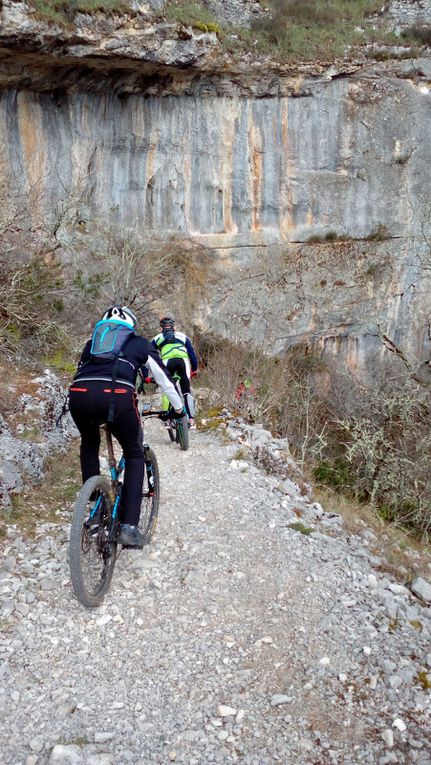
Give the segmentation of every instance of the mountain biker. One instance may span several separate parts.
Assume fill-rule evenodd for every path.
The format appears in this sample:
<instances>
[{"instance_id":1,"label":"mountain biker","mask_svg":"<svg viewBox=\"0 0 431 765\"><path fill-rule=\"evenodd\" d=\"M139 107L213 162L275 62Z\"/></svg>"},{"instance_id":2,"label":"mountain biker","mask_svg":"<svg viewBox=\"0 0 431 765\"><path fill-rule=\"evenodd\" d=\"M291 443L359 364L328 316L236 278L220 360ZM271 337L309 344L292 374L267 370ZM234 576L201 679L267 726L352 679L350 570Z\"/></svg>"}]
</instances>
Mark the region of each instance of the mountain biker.
<instances>
[{"instance_id":1,"label":"mountain biker","mask_svg":"<svg viewBox=\"0 0 431 765\"><path fill-rule=\"evenodd\" d=\"M143 429L138 411L135 384L138 372L144 365L150 369L151 374L168 398L174 410L173 417L184 415L183 404L169 373L161 362L158 354L147 339L136 333L137 316L126 306L115 305L108 308L96 326L102 325L102 337L110 328L126 337L117 356L110 359L94 356L95 349L91 338L85 345L74 377L69 390L69 401L70 413L81 435L80 458L83 483L91 476L100 474L99 456L100 436L99 424L107 422L113 435L121 445L125 459L125 470L121 498L121 525L119 543L133 547L142 547L144 538L137 526L139 521L144 473ZM108 329L104 331L105 321Z\"/></svg>"},{"instance_id":2,"label":"mountain biker","mask_svg":"<svg viewBox=\"0 0 431 765\"><path fill-rule=\"evenodd\" d=\"M190 429L196 429L194 418L194 405L190 390L190 377L196 374L198 366L196 354L190 339L182 332L175 330L175 323L174 318L166 316L160 320L160 324L161 332L152 339L152 345L159 350L163 362L166 366L171 375L178 374L180 378L180 386L184 398L188 419Z\"/></svg>"}]
</instances>

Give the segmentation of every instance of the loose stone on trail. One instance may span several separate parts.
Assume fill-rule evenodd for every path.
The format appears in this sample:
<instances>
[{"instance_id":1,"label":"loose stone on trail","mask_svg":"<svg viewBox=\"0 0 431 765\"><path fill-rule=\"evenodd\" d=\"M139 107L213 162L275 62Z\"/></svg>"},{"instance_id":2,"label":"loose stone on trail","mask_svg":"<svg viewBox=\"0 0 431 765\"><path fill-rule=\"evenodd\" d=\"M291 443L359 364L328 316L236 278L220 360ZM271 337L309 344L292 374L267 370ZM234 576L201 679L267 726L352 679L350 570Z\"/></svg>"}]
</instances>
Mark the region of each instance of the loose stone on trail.
<instances>
[{"instance_id":1,"label":"loose stone on trail","mask_svg":"<svg viewBox=\"0 0 431 765\"><path fill-rule=\"evenodd\" d=\"M237 710L235 708L225 705L219 705L217 708L217 714L221 717L227 717L234 716L237 714Z\"/></svg>"},{"instance_id":2,"label":"loose stone on trail","mask_svg":"<svg viewBox=\"0 0 431 765\"><path fill-rule=\"evenodd\" d=\"M333 765L425 764L431 730L429 700L431 614L426 603L375 566L375 557L359 536L348 535L338 523L332 527L330 542L288 530L288 509L272 510L282 500L301 511L304 525L319 529L325 520L298 486L293 496L282 493L279 476L256 470L227 470L240 441L223 442L216 434L197 433L189 452L175 451L155 422L145 432L159 459L162 493L158 531L150 547L135 555L120 553L111 586L100 609L84 610L72 595L68 567L68 535L72 502L63 506L58 523L40 523L34 538L12 532L0 553L0 606L2 613L0 640L0 695L2 764L65 765L145 765L168 762L223 765L242 761L247 765L323 762L323 755ZM271 452L271 439L258 430L258 461ZM190 490L198 475L200 488L190 505ZM41 583L46 579L64 585L42 590ZM247 439L253 444L253 431L249 426ZM237 439L242 428L231 428Z\"/></svg>"}]
</instances>

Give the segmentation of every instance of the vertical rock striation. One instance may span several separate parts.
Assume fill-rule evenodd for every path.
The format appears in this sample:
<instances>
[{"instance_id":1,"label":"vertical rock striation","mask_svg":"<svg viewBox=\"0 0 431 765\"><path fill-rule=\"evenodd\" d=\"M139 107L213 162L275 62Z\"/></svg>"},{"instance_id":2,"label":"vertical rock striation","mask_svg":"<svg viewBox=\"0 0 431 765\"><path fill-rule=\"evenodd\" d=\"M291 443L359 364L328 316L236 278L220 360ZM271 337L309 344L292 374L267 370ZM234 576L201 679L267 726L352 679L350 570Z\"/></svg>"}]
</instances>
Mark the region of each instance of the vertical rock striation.
<instances>
[{"instance_id":1,"label":"vertical rock striation","mask_svg":"<svg viewBox=\"0 0 431 765\"><path fill-rule=\"evenodd\" d=\"M48 29L12 34L16 20L4 14L12 4L4 3L3 17L6 21L0 65L0 166L5 187L13 190L18 205L24 203L34 231L49 222L60 244L65 244L72 228L84 225L88 233L95 221L108 221L119 230L133 229L148 237L192 237L216 251L217 281L213 296L194 308L196 321L211 313L214 328L226 335L234 318L240 338L266 343L269 349L279 351L299 339L331 345L331 338L352 336L363 360L370 351L369 328L381 322L418 353L427 348L428 243L431 215L428 199L431 177L431 151L428 139L431 105L431 68L429 59L319 67L274 73L270 67L224 72L216 35L191 32L185 41L175 25L144 20L100 21L90 30L86 17L69 37ZM289 324L283 336L274 332L276 316ZM149 44L141 47L145 32ZM12 55L21 44L21 56Z\"/></svg>"}]
</instances>

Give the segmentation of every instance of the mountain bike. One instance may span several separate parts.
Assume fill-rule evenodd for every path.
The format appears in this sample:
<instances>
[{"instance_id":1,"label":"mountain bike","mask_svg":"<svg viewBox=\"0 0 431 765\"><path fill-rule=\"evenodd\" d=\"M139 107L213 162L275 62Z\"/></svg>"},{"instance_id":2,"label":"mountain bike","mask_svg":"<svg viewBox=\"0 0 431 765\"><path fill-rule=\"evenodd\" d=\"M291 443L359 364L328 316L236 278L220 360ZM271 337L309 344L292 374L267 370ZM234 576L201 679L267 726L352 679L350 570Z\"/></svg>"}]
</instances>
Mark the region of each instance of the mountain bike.
<instances>
[{"instance_id":1,"label":"mountain bike","mask_svg":"<svg viewBox=\"0 0 431 765\"><path fill-rule=\"evenodd\" d=\"M73 589L77 598L81 604L89 608L98 607L109 589L118 555L120 524L119 510L125 459L123 454L117 463L114 453L112 435L107 425L102 423L101 428L105 432L110 474L110 478L100 475L91 476L84 484L78 495L73 514L70 535L69 554L70 572ZM144 442L144 454L145 464L143 492L140 517L138 527L145 539L145 544L149 544L153 535L157 524L160 496L159 471L155 452ZM142 412L141 417L159 417L163 412Z\"/></svg>"}]
</instances>

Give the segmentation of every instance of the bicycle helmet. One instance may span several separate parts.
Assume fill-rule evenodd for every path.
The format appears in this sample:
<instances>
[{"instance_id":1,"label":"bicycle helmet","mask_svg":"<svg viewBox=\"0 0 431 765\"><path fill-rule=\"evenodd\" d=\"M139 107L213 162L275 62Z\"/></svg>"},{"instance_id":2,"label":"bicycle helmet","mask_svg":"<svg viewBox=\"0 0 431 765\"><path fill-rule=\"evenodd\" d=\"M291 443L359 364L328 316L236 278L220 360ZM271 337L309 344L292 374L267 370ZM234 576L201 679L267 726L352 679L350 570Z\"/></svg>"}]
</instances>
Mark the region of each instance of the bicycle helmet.
<instances>
[{"instance_id":1,"label":"bicycle helmet","mask_svg":"<svg viewBox=\"0 0 431 765\"><path fill-rule=\"evenodd\" d=\"M102 316L102 320L106 320L113 319L124 323L133 328L137 325L137 318L131 309L126 306L121 306L115 305L108 308Z\"/></svg>"},{"instance_id":2,"label":"bicycle helmet","mask_svg":"<svg viewBox=\"0 0 431 765\"><path fill-rule=\"evenodd\" d=\"M160 321L160 327L163 329L173 328L175 323L174 318L170 317L163 317Z\"/></svg>"}]
</instances>

